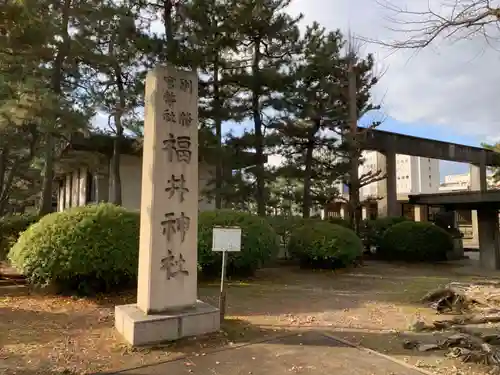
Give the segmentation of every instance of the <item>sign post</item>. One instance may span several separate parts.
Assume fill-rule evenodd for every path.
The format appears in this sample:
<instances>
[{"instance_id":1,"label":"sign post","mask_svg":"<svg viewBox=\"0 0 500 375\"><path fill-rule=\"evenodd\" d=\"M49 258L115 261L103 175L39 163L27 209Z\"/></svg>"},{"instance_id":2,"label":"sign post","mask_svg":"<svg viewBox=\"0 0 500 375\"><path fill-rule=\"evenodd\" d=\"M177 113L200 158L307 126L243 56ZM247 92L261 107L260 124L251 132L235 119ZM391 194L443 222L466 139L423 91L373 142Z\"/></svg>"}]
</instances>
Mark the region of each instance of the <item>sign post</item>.
<instances>
[{"instance_id":1,"label":"sign post","mask_svg":"<svg viewBox=\"0 0 500 375\"><path fill-rule=\"evenodd\" d=\"M222 252L221 278L219 303L220 317L221 322L223 321L225 316L226 302L225 278L227 263L227 252L237 252L241 251L241 228L237 227L213 227L213 240L212 251Z\"/></svg>"}]
</instances>

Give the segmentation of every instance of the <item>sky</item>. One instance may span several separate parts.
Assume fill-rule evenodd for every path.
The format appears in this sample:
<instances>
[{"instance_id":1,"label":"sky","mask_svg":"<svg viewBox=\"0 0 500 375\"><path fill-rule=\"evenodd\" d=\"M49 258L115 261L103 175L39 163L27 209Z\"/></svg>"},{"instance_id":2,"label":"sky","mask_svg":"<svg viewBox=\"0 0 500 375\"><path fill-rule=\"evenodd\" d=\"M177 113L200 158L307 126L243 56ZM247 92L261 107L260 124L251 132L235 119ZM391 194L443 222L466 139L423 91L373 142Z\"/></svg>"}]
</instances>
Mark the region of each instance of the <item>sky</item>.
<instances>
[{"instance_id":1,"label":"sky","mask_svg":"<svg viewBox=\"0 0 500 375\"><path fill-rule=\"evenodd\" d=\"M374 92L374 97L381 105L386 118L380 129L429 138L475 146L479 146L482 142L493 142L500 139L500 108L498 104L500 75L500 43L489 41L479 35L463 40L441 40L420 51L411 50L395 51L374 43L364 43L361 51L373 53L378 65L377 70L384 73ZM405 40L416 33L403 33L395 20L410 21L406 16L392 12L390 5L415 12L430 9L442 14L450 10L442 5L454 1L448 0L390 0L390 4L374 0L292 0L290 12L294 14L304 13L303 25L317 21L328 29L339 29L359 36L364 40L374 40L388 42ZM468 172L468 165L446 162L440 162L441 176L454 173Z\"/></svg>"}]
</instances>

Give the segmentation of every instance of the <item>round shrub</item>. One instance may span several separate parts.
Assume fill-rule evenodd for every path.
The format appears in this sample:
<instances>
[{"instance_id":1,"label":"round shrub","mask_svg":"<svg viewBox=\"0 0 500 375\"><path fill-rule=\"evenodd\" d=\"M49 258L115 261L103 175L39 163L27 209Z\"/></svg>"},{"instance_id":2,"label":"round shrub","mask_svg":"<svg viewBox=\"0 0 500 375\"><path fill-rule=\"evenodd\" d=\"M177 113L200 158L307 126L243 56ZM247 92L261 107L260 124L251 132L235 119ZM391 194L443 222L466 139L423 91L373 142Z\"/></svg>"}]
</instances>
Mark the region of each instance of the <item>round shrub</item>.
<instances>
[{"instance_id":1,"label":"round shrub","mask_svg":"<svg viewBox=\"0 0 500 375\"><path fill-rule=\"evenodd\" d=\"M377 250L381 244L382 238L387 229L398 223L405 222L409 220L405 217L400 217L396 216L394 217L385 217L379 218L372 220L366 220L362 222L361 229L361 235L365 249L369 250L373 247Z\"/></svg>"},{"instance_id":2,"label":"round shrub","mask_svg":"<svg viewBox=\"0 0 500 375\"><path fill-rule=\"evenodd\" d=\"M291 255L300 262L301 267L314 268L342 268L351 265L358 258L362 255L362 243L358 236L352 230L342 226L333 224L326 222L317 222L306 224L294 231L289 242L288 250Z\"/></svg>"},{"instance_id":3,"label":"round shrub","mask_svg":"<svg viewBox=\"0 0 500 375\"><path fill-rule=\"evenodd\" d=\"M200 212L198 224L198 264L203 276L209 277L213 277L220 274L221 266L221 252L212 252L212 238L214 226L237 226L241 228L242 234L241 252L228 252L227 275L244 277L253 275L255 271L264 264L277 256L279 250L279 246L276 233L265 218L260 217L243 212L224 210L216 210L212 211Z\"/></svg>"},{"instance_id":4,"label":"round shrub","mask_svg":"<svg viewBox=\"0 0 500 375\"><path fill-rule=\"evenodd\" d=\"M382 238L381 245L377 253L384 259L389 260L395 260L421 262L444 261L447 257L447 253L453 250L453 241L451 235L441 228L429 222L420 222L406 221L392 226L386 230Z\"/></svg>"},{"instance_id":5,"label":"round shrub","mask_svg":"<svg viewBox=\"0 0 500 375\"><path fill-rule=\"evenodd\" d=\"M289 241L291 235L295 229L303 225L307 221L316 219L305 219L299 216L285 216L278 215L274 216L268 216L267 220L278 236L281 241L282 246L286 248Z\"/></svg>"},{"instance_id":6,"label":"round shrub","mask_svg":"<svg viewBox=\"0 0 500 375\"><path fill-rule=\"evenodd\" d=\"M330 223L342 226L348 228L352 229L351 226L350 221L346 219L339 217L332 217L327 219Z\"/></svg>"},{"instance_id":7,"label":"round shrub","mask_svg":"<svg viewBox=\"0 0 500 375\"><path fill-rule=\"evenodd\" d=\"M28 227L39 220L39 215L35 214L24 214L20 215L15 215L7 216L0 218L0 260L4 260L6 257L11 247L15 244L19 237L21 233L25 231Z\"/></svg>"},{"instance_id":8,"label":"round shrub","mask_svg":"<svg viewBox=\"0 0 500 375\"><path fill-rule=\"evenodd\" d=\"M11 264L24 274L34 284L43 286L52 285L62 292L76 292L82 294L110 291L129 284L136 280L138 265L139 214L111 204L100 204L83 207L79 207L47 215L23 233L8 254Z\"/></svg>"}]
</instances>

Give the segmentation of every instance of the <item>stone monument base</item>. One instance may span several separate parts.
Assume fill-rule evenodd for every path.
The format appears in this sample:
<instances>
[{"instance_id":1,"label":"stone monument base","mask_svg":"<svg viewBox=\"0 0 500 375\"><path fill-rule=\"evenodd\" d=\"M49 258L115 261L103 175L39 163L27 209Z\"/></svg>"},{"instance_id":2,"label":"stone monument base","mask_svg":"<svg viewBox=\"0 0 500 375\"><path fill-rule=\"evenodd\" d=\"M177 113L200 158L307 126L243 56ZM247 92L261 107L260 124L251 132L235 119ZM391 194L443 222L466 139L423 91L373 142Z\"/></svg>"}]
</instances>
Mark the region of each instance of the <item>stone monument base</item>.
<instances>
[{"instance_id":1,"label":"stone monument base","mask_svg":"<svg viewBox=\"0 0 500 375\"><path fill-rule=\"evenodd\" d=\"M194 306L183 310L150 315L147 315L134 304L127 305L115 306L115 327L120 334L124 337L129 344L136 346L155 344L168 341L173 341L184 337L201 335L219 331L220 327L220 314L218 309L208 304L198 300Z\"/></svg>"}]
</instances>

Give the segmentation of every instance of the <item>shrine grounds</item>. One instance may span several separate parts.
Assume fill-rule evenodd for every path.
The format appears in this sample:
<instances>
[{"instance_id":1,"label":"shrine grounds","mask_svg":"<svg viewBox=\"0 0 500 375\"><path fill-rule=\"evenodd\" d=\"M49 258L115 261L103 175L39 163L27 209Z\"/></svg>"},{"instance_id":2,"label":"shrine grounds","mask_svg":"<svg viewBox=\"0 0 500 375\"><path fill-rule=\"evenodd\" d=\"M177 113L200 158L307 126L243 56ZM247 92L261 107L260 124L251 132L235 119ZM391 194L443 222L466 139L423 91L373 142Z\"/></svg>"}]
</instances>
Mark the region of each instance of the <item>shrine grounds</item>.
<instances>
[{"instance_id":1,"label":"shrine grounds","mask_svg":"<svg viewBox=\"0 0 500 375\"><path fill-rule=\"evenodd\" d=\"M488 368L477 364L468 364L446 357L439 351L424 352L403 349L403 341L417 337L422 343L435 340L436 333L413 333L408 328L418 320L429 322L446 318L420 303L420 299L427 291L453 281L468 282L500 282L498 277L486 277L484 272L465 266L461 263L428 265L403 265L369 262L362 267L341 271L305 271L292 266L282 266L260 270L254 278L246 280L231 280L228 287L228 316L221 333L206 337L186 339L179 342L148 348L131 349L118 337L114 327L114 305L135 302L135 291L91 299L52 296L30 292L27 287L0 287L0 373L33 375L80 374L123 369L190 355L202 356L216 348L240 345L254 340L274 337L282 333L307 330L319 330L358 345L369 348L433 373L470 375L487 373ZM219 286L217 282L209 283L205 282L200 285L199 298L217 306ZM184 364L189 371L189 361Z\"/></svg>"}]
</instances>

